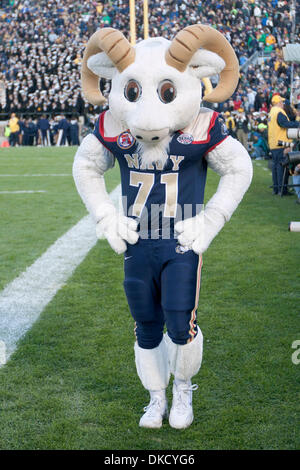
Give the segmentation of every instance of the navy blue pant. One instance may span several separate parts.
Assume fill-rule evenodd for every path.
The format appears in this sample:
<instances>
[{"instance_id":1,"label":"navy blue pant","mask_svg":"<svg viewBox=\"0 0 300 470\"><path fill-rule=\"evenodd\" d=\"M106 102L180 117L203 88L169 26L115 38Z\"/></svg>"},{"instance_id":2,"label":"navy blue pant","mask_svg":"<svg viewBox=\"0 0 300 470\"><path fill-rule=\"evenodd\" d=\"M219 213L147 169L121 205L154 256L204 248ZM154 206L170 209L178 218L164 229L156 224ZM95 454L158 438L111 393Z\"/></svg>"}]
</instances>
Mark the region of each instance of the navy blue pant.
<instances>
[{"instance_id":1,"label":"navy blue pant","mask_svg":"<svg viewBox=\"0 0 300 470\"><path fill-rule=\"evenodd\" d=\"M42 128L41 133L41 142L43 146L44 144L48 145L48 131L49 133L49 139L50 137L50 132L47 130L43 130Z\"/></svg>"},{"instance_id":2,"label":"navy blue pant","mask_svg":"<svg viewBox=\"0 0 300 470\"><path fill-rule=\"evenodd\" d=\"M273 191L276 193L280 193L282 188L282 178L283 180L284 169L281 163L283 162L284 158L283 148L281 149L277 149L271 150L272 158L272 173L273 187ZM284 181L283 184L284 185L283 194L287 192L287 186L286 188L287 181Z\"/></svg>"},{"instance_id":3,"label":"navy blue pant","mask_svg":"<svg viewBox=\"0 0 300 470\"><path fill-rule=\"evenodd\" d=\"M202 259L191 250L184 252L180 250L176 239L166 240L141 240L135 245L129 245L124 257L124 268L125 274L124 287L131 313L136 323L136 335L139 346L143 348L150 349L157 347L162 340L165 323L169 336L175 344L187 344L197 335L197 307L199 294Z\"/></svg>"},{"instance_id":4,"label":"navy blue pant","mask_svg":"<svg viewBox=\"0 0 300 470\"><path fill-rule=\"evenodd\" d=\"M16 146L17 142L18 144L19 132L11 132L10 137L9 135L9 140L10 146Z\"/></svg>"}]
</instances>

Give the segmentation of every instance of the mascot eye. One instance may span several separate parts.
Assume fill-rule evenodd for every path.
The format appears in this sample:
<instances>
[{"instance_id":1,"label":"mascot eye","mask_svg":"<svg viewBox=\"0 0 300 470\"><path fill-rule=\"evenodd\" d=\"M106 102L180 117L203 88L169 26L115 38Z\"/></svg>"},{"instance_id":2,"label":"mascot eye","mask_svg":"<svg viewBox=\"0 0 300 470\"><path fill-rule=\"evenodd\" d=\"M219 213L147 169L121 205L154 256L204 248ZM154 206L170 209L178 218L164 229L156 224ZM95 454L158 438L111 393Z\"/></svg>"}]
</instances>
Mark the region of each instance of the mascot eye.
<instances>
[{"instance_id":1,"label":"mascot eye","mask_svg":"<svg viewBox=\"0 0 300 470\"><path fill-rule=\"evenodd\" d=\"M128 101L133 102L135 102L139 99L141 95L142 89L140 85L137 81L133 80L130 80L125 87L124 92L125 97Z\"/></svg>"},{"instance_id":2,"label":"mascot eye","mask_svg":"<svg viewBox=\"0 0 300 470\"><path fill-rule=\"evenodd\" d=\"M157 92L160 99L163 103L169 103L173 101L175 99L176 95L176 89L173 83L169 80L165 80L159 84Z\"/></svg>"}]
</instances>

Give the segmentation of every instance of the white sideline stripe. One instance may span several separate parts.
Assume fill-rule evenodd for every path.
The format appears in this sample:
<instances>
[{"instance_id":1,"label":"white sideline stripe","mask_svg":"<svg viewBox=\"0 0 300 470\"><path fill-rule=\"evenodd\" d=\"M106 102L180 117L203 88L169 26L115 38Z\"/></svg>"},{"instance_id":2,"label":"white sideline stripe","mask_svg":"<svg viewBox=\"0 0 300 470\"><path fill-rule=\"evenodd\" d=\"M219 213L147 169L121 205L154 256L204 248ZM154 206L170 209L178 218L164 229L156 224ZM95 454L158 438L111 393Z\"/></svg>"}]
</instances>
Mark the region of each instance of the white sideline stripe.
<instances>
[{"instance_id":1,"label":"white sideline stripe","mask_svg":"<svg viewBox=\"0 0 300 470\"><path fill-rule=\"evenodd\" d=\"M19 276L4 288L0 295L0 366L5 363L17 347L17 342L31 327L38 318L40 314L71 275L75 268L80 264L97 241L95 233L95 224L88 214L61 237L39 258ZM112 200L116 205L119 200L121 192L119 184L110 195ZM3 348L6 352L4 358Z\"/></svg>"},{"instance_id":2,"label":"white sideline stripe","mask_svg":"<svg viewBox=\"0 0 300 470\"><path fill-rule=\"evenodd\" d=\"M0 194L24 194L41 193L45 193L48 191L42 190L21 190L17 191L0 191Z\"/></svg>"},{"instance_id":3,"label":"white sideline stripe","mask_svg":"<svg viewBox=\"0 0 300 470\"><path fill-rule=\"evenodd\" d=\"M0 177L61 177L72 176L72 174L70 173L68 174L0 174Z\"/></svg>"},{"instance_id":4,"label":"white sideline stripe","mask_svg":"<svg viewBox=\"0 0 300 470\"><path fill-rule=\"evenodd\" d=\"M265 171L271 172L271 170L269 168L263 167L262 166L262 164L257 162L255 162L256 166L257 166L262 167L262 169Z\"/></svg>"}]
</instances>

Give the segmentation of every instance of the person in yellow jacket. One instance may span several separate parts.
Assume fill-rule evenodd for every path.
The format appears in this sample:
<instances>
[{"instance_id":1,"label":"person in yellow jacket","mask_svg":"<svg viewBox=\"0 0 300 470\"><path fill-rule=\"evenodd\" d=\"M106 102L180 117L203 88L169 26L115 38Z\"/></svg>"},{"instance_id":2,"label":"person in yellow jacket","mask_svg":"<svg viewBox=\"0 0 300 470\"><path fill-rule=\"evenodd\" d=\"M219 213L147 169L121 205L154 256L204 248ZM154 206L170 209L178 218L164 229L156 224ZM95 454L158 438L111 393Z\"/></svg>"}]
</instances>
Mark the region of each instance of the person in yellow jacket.
<instances>
[{"instance_id":1,"label":"person in yellow jacket","mask_svg":"<svg viewBox=\"0 0 300 470\"><path fill-rule=\"evenodd\" d=\"M271 99L272 107L269 113L268 126L268 143L272 156L272 170L273 194L278 194L287 195L292 194L287 191L286 183L283 183L283 170L282 162L284 159L284 151L288 144L292 144L292 140L287 137L287 129L290 128L300 127L300 123L294 121L290 121L287 114L284 109L284 98L276 94ZM284 187L282 192L282 183Z\"/></svg>"},{"instance_id":2,"label":"person in yellow jacket","mask_svg":"<svg viewBox=\"0 0 300 470\"><path fill-rule=\"evenodd\" d=\"M20 128L19 123L19 119L17 118L15 113L12 113L8 124L11 132L10 131L9 142L10 146L14 146L18 144L19 138L19 134Z\"/></svg>"},{"instance_id":3,"label":"person in yellow jacket","mask_svg":"<svg viewBox=\"0 0 300 470\"><path fill-rule=\"evenodd\" d=\"M230 135L235 138L236 138L236 125L234 117L232 116L231 115L229 111L227 111L224 113L225 117L225 123L228 130L229 135Z\"/></svg>"}]
</instances>

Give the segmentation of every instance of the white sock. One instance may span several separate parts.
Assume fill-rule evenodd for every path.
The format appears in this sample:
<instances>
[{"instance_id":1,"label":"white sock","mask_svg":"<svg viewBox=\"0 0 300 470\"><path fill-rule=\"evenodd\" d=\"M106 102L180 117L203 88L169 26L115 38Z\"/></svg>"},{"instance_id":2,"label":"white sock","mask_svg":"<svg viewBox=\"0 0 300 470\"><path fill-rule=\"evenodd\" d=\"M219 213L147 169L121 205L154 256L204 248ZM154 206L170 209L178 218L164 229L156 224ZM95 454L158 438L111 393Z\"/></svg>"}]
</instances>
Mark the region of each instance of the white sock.
<instances>
[{"instance_id":1,"label":"white sock","mask_svg":"<svg viewBox=\"0 0 300 470\"><path fill-rule=\"evenodd\" d=\"M178 385L182 384L186 385L190 387L191 385L191 380L184 380L176 379L176 377L174 381L176 385Z\"/></svg>"},{"instance_id":2,"label":"white sock","mask_svg":"<svg viewBox=\"0 0 300 470\"><path fill-rule=\"evenodd\" d=\"M156 391L150 391L150 395L151 399L155 399L153 398L157 397L161 399L164 400L166 399L166 391L164 390L160 390Z\"/></svg>"}]
</instances>

